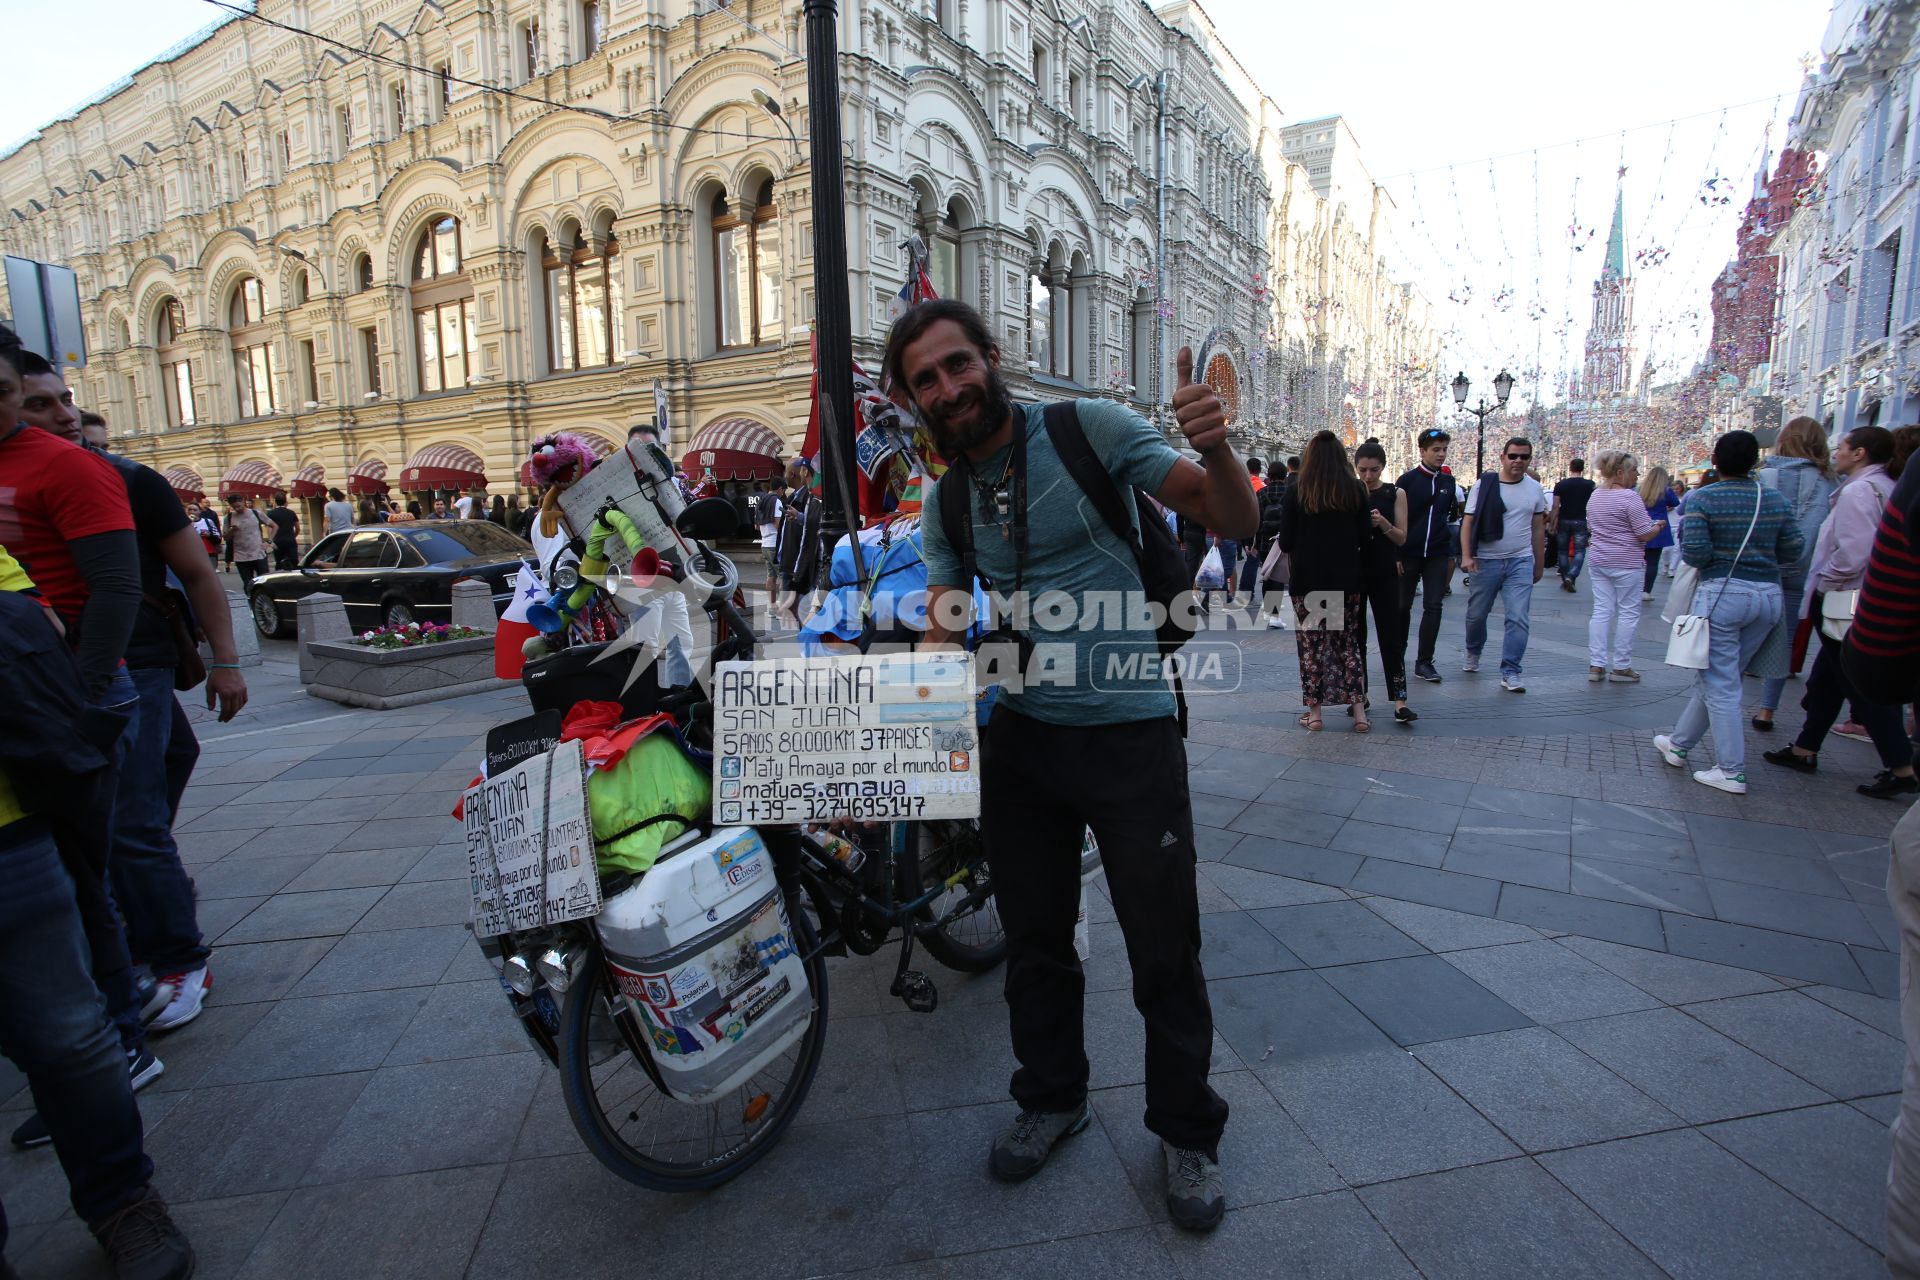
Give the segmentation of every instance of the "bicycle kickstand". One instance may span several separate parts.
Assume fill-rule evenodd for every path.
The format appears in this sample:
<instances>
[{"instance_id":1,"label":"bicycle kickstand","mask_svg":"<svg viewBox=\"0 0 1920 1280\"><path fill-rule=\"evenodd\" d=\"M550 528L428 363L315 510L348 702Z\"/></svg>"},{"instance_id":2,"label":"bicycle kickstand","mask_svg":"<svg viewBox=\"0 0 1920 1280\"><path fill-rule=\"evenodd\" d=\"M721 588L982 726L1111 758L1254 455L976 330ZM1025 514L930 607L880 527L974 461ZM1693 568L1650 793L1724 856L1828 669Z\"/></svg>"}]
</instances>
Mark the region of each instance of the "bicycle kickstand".
<instances>
[{"instance_id":1,"label":"bicycle kickstand","mask_svg":"<svg viewBox=\"0 0 1920 1280\"><path fill-rule=\"evenodd\" d=\"M938 993L934 983L925 972L909 969L915 938L914 932L910 926L905 932L896 973L890 987L890 994L904 1001L909 1010L922 1013L934 1012L938 1002Z\"/></svg>"}]
</instances>

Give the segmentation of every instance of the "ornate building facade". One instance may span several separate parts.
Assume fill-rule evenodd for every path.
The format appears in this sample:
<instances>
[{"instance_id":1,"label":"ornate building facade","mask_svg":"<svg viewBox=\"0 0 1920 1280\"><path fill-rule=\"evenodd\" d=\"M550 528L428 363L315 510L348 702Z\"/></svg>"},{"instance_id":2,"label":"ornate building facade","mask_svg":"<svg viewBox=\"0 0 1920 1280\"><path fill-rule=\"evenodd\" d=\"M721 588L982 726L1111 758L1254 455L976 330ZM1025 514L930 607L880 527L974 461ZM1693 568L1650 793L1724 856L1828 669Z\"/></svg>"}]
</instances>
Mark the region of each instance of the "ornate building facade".
<instances>
[{"instance_id":1,"label":"ornate building facade","mask_svg":"<svg viewBox=\"0 0 1920 1280\"><path fill-rule=\"evenodd\" d=\"M813 287L805 76L799 0L739 0L723 9L681 0L261 0L256 17L231 20L0 157L0 250L73 267L79 275L90 360L74 377L76 395L112 421L117 447L207 491L280 483L425 493L460 483L510 490L531 439L557 429L580 431L610 446L652 414L656 381L669 400L675 451L792 452L807 420ZM1345 411L1283 390L1318 358L1303 336L1296 364L1276 357L1299 304L1291 265L1269 284L1276 260L1324 273L1327 260L1392 300L1378 255L1297 247L1352 225L1279 149L1277 112L1248 110L1245 77L1186 3L1155 11L1107 0L1069 10L1049 0L874 0L843 9L839 30L851 303L858 358L877 359L915 232L928 243L935 288L981 307L999 335L1017 393L1126 396L1150 412L1169 390L1173 351L1213 330L1241 391L1236 430L1243 448L1274 448Z\"/></svg>"}]
</instances>

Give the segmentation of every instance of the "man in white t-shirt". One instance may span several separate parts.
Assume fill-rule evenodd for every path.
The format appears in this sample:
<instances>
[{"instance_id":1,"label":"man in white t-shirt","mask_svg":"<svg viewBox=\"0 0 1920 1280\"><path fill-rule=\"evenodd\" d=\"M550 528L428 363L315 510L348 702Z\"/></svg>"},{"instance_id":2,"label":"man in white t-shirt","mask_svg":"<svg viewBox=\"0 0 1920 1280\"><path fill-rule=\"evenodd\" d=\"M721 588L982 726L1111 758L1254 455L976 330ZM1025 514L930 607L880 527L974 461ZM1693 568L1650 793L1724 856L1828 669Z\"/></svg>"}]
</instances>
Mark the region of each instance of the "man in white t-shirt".
<instances>
[{"instance_id":1,"label":"man in white t-shirt","mask_svg":"<svg viewBox=\"0 0 1920 1280\"><path fill-rule=\"evenodd\" d=\"M1479 478L1468 495L1461 532L1461 566L1470 576L1463 671L1476 672L1487 637L1487 622L1496 594L1500 597L1506 619L1501 659L1502 687L1511 692L1524 692L1521 666L1529 638L1531 594L1543 571L1545 522L1550 503L1540 483L1527 474L1534 451L1529 440L1514 436L1503 447L1499 469Z\"/></svg>"},{"instance_id":2,"label":"man in white t-shirt","mask_svg":"<svg viewBox=\"0 0 1920 1280\"><path fill-rule=\"evenodd\" d=\"M754 495L752 509L754 522L757 529L766 564L768 593L770 601L776 597L778 589L778 564L776 551L779 522L783 513L783 505L774 485Z\"/></svg>"}]
</instances>

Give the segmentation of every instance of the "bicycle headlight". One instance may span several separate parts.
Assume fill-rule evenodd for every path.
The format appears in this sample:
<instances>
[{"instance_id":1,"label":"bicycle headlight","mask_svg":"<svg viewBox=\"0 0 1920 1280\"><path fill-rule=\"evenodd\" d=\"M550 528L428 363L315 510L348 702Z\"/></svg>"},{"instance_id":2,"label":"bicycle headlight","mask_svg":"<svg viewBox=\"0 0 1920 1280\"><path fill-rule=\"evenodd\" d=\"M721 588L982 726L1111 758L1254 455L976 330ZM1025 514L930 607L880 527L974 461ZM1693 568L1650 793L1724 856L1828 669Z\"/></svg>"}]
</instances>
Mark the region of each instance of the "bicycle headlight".
<instances>
[{"instance_id":1,"label":"bicycle headlight","mask_svg":"<svg viewBox=\"0 0 1920 1280\"><path fill-rule=\"evenodd\" d=\"M524 997L530 997L538 986L540 979L526 953L519 953L508 957L503 966L502 977L510 988L517 994Z\"/></svg>"},{"instance_id":2,"label":"bicycle headlight","mask_svg":"<svg viewBox=\"0 0 1920 1280\"><path fill-rule=\"evenodd\" d=\"M536 972L556 994L562 994L567 990L572 980L572 970L578 961L578 951L563 944L558 944L545 950L534 962Z\"/></svg>"},{"instance_id":3,"label":"bicycle headlight","mask_svg":"<svg viewBox=\"0 0 1920 1280\"><path fill-rule=\"evenodd\" d=\"M570 592L579 586L580 576L577 566L567 565L555 569L553 573L553 585L557 590Z\"/></svg>"}]
</instances>

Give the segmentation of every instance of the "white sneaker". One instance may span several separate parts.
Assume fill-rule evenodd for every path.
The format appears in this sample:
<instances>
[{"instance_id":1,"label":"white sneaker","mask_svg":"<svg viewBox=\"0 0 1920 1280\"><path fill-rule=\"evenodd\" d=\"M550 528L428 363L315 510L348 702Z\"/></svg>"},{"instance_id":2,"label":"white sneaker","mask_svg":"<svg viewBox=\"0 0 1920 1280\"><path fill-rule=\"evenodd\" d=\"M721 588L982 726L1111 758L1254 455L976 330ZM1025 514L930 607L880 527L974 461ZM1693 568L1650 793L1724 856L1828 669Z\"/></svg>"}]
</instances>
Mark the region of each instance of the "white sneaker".
<instances>
[{"instance_id":1,"label":"white sneaker","mask_svg":"<svg viewBox=\"0 0 1920 1280\"><path fill-rule=\"evenodd\" d=\"M1653 744L1666 763L1671 766L1685 768L1687 760L1687 750L1676 747L1669 735L1661 734L1653 737Z\"/></svg>"},{"instance_id":2,"label":"white sneaker","mask_svg":"<svg viewBox=\"0 0 1920 1280\"><path fill-rule=\"evenodd\" d=\"M1276 614L1271 616L1267 620L1267 629L1288 630L1288 625L1284 618Z\"/></svg>"},{"instance_id":3,"label":"white sneaker","mask_svg":"<svg viewBox=\"0 0 1920 1280\"><path fill-rule=\"evenodd\" d=\"M1707 786L1733 794L1740 795L1746 794L1748 788L1744 773L1727 774L1720 767L1716 766L1711 769L1696 771L1692 775L1695 781Z\"/></svg>"},{"instance_id":4,"label":"white sneaker","mask_svg":"<svg viewBox=\"0 0 1920 1280\"><path fill-rule=\"evenodd\" d=\"M1464 659L1461 670L1466 673L1477 673L1479 664L1479 658L1473 655L1469 655Z\"/></svg>"},{"instance_id":5,"label":"white sneaker","mask_svg":"<svg viewBox=\"0 0 1920 1280\"><path fill-rule=\"evenodd\" d=\"M1521 693L1525 692L1525 686L1520 675L1516 674L1504 674L1501 680L1501 687L1505 690L1510 692Z\"/></svg>"},{"instance_id":6,"label":"white sneaker","mask_svg":"<svg viewBox=\"0 0 1920 1280\"><path fill-rule=\"evenodd\" d=\"M197 1018L202 1010L206 995L211 987L210 968L204 967L188 973L164 975L159 981L173 988L174 994L167 1006L149 1025L148 1031L162 1032L178 1028Z\"/></svg>"}]
</instances>

